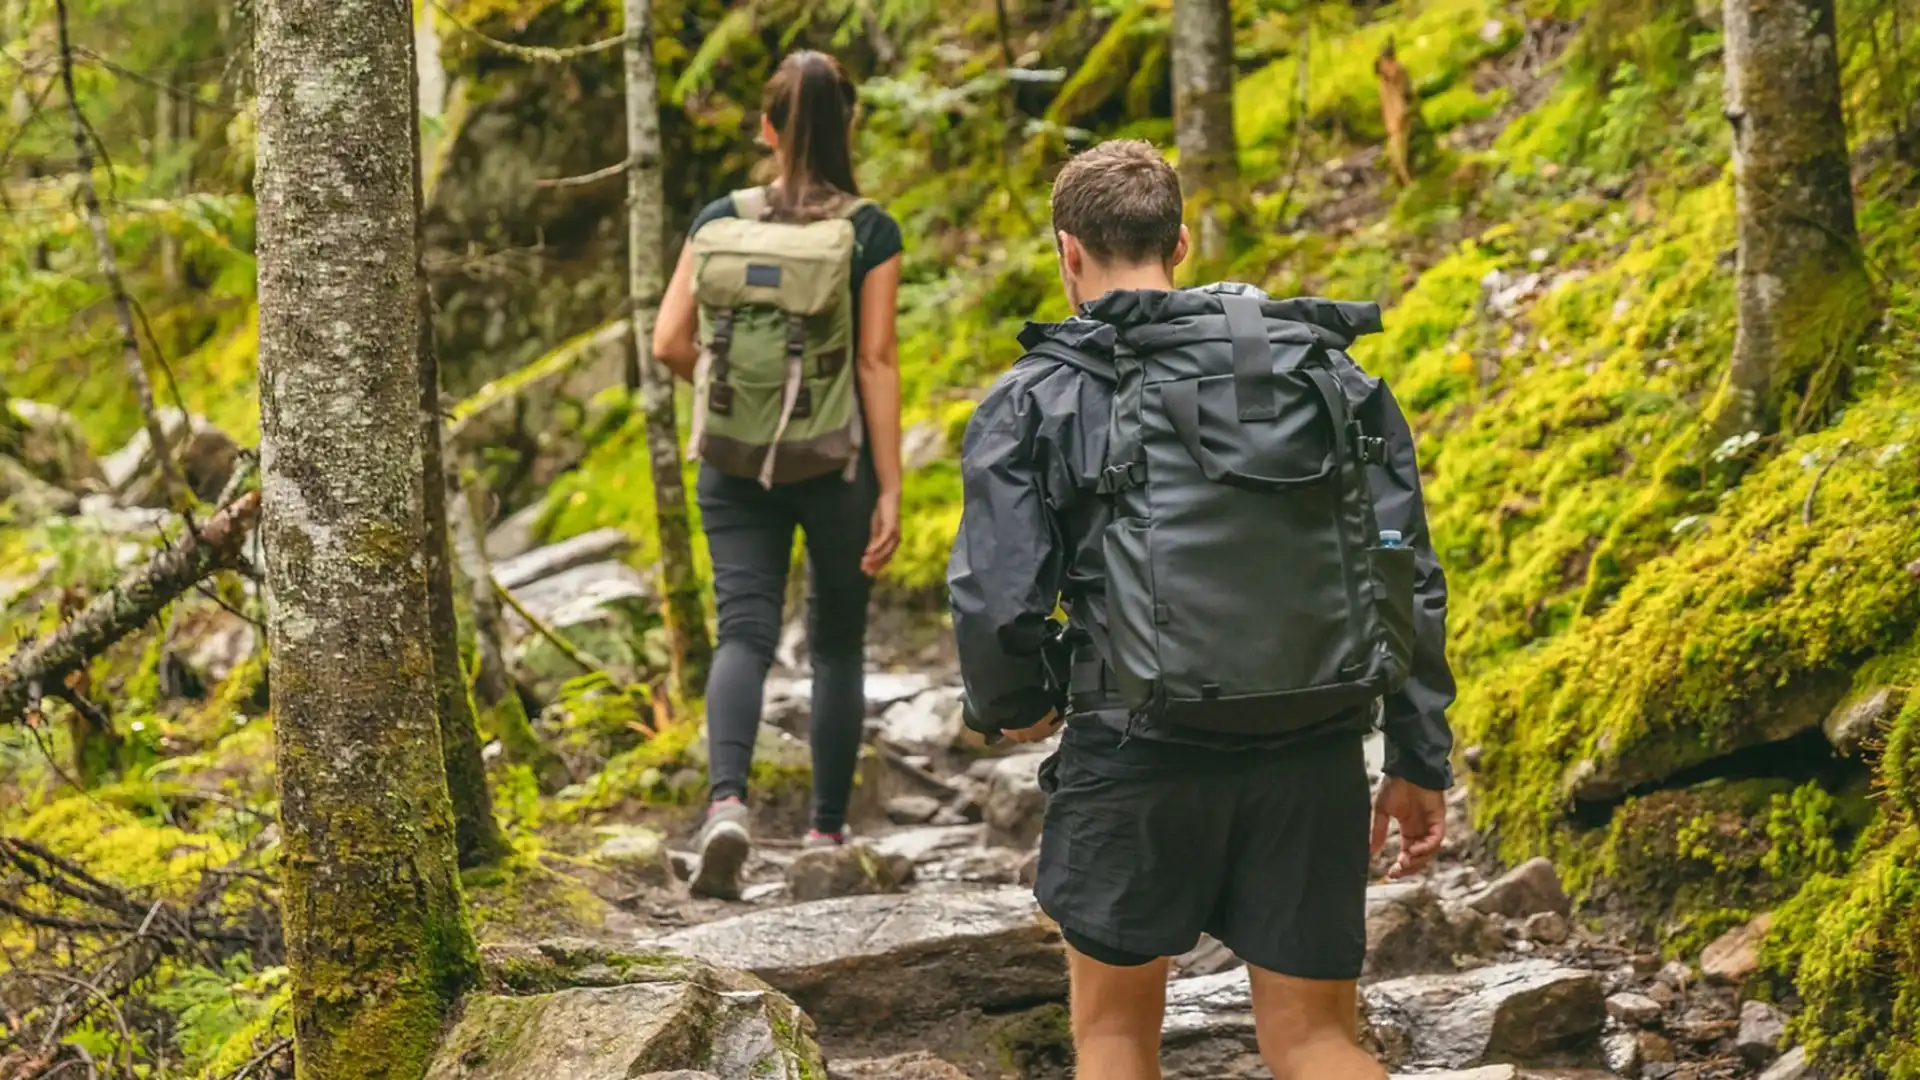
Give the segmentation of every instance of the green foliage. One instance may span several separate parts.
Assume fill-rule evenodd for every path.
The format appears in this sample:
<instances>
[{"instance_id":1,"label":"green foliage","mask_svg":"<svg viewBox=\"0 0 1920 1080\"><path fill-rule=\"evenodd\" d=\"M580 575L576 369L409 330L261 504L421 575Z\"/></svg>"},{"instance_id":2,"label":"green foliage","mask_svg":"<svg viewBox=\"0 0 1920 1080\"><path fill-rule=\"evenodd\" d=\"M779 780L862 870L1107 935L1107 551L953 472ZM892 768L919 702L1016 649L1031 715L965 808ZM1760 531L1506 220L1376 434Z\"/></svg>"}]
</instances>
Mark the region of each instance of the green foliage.
<instances>
[{"instance_id":1,"label":"green foliage","mask_svg":"<svg viewBox=\"0 0 1920 1080\"><path fill-rule=\"evenodd\" d=\"M175 1014L175 1041L185 1058L189 1071L211 1061L230 1043L255 1026L279 1006L279 992L286 983L287 969L280 965L256 972L247 953L229 956L218 970L198 965L178 971L169 984L153 992L152 1003Z\"/></svg>"}]
</instances>

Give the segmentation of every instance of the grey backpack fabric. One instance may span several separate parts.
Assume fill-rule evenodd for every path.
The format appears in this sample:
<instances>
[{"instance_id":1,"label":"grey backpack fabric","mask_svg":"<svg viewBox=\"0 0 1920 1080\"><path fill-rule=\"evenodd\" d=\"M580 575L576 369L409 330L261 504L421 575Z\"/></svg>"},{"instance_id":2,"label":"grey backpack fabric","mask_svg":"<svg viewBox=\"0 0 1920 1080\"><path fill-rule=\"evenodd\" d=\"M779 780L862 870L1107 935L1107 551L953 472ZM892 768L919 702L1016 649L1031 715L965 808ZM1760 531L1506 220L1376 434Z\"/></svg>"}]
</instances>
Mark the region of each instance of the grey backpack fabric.
<instances>
[{"instance_id":1,"label":"grey backpack fabric","mask_svg":"<svg viewBox=\"0 0 1920 1080\"><path fill-rule=\"evenodd\" d=\"M1114 404L1101 488L1115 512L1103 541L1109 616L1098 644L1133 715L1158 723L1243 735L1277 735L1305 728L1390 693L1406 679L1414 646L1414 551L1382 542L1365 466L1385 454L1382 440L1359 429L1334 373L1334 357L1347 341L1298 315L1300 301L1276 301L1230 288L1126 295L1091 312L1116 327ZM1378 331L1377 307L1324 304L1358 333Z\"/></svg>"}]
</instances>

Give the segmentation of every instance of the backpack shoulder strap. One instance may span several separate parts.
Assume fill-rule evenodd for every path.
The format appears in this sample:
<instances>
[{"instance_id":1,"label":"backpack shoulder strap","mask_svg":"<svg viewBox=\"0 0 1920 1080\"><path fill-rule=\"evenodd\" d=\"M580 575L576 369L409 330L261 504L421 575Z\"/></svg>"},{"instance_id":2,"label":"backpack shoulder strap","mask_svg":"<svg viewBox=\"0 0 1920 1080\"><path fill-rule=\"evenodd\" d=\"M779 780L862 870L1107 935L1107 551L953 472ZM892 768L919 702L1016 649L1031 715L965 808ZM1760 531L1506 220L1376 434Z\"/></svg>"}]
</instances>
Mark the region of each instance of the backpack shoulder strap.
<instances>
[{"instance_id":1,"label":"backpack shoulder strap","mask_svg":"<svg viewBox=\"0 0 1920 1080\"><path fill-rule=\"evenodd\" d=\"M765 186L734 191L731 196L735 212L740 218L758 221L766 218L770 205L769 193Z\"/></svg>"},{"instance_id":2,"label":"backpack shoulder strap","mask_svg":"<svg viewBox=\"0 0 1920 1080\"><path fill-rule=\"evenodd\" d=\"M837 216L850 221L862 210L877 205L872 199L864 198L856 198L849 200Z\"/></svg>"}]
</instances>

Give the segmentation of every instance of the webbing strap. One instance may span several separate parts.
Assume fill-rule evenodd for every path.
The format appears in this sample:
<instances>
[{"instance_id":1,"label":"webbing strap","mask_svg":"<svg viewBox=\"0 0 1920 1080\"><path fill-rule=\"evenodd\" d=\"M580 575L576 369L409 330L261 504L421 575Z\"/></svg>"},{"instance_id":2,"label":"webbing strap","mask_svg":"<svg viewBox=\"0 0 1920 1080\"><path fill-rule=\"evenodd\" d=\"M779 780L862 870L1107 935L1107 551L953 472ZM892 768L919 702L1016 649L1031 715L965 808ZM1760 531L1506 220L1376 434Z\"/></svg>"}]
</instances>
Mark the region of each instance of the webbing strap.
<instances>
[{"instance_id":1,"label":"webbing strap","mask_svg":"<svg viewBox=\"0 0 1920 1080\"><path fill-rule=\"evenodd\" d=\"M778 450L793 417L803 384L806 342L806 316L798 314L789 314L787 325L786 378L778 424L764 459L759 479L763 488L772 488Z\"/></svg>"},{"instance_id":2,"label":"webbing strap","mask_svg":"<svg viewBox=\"0 0 1920 1080\"><path fill-rule=\"evenodd\" d=\"M1259 301L1251 296L1232 294L1220 296L1232 345L1235 393L1238 418L1243 421L1276 419L1279 415L1279 394L1273 375L1274 359L1272 347Z\"/></svg>"},{"instance_id":3,"label":"webbing strap","mask_svg":"<svg viewBox=\"0 0 1920 1080\"><path fill-rule=\"evenodd\" d=\"M714 362L712 376L715 380L724 381L729 377L729 358L735 313L731 307L716 310L712 317L711 339L707 349L712 355Z\"/></svg>"}]
</instances>

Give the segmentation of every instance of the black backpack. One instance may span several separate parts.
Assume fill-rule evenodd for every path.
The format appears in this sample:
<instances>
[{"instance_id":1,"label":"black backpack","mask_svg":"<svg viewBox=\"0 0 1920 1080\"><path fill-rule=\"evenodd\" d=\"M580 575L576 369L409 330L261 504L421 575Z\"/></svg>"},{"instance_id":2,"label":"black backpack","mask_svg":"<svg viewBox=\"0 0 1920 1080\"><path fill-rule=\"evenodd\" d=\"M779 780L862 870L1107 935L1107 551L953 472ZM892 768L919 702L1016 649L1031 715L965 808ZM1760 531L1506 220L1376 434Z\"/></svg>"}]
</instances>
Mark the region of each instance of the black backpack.
<instances>
[{"instance_id":1,"label":"black backpack","mask_svg":"<svg viewBox=\"0 0 1920 1080\"><path fill-rule=\"evenodd\" d=\"M1384 461L1385 443L1360 430L1333 370L1348 339L1310 320L1317 301L1266 301L1249 294L1208 290L1219 302L1218 312L1119 330L1111 378L1116 380L1107 459L1099 487L1115 511L1104 538L1109 620L1097 642L1133 717L1216 732L1262 736L1304 729L1395 690L1407 677L1413 642L1414 551L1379 530L1365 466ZM1098 374L1099 367L1080 360L1074 366Z\"/></svg>"}]
</instances>

